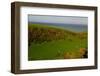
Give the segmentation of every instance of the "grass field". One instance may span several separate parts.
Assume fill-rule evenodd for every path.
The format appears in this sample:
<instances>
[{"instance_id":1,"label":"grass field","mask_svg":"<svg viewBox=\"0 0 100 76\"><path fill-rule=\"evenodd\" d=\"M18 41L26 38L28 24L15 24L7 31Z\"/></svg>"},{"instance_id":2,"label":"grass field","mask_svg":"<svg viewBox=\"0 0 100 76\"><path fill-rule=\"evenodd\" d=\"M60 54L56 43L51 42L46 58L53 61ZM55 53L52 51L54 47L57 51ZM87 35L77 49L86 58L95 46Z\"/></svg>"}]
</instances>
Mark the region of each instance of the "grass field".
<instances>
[{"instance_id":1,"label":"grass field","mask_svg":"<svg viewBox=\"0 0 100 76\"><path fill-rule=\"evenodd\" d=\"M53 28L53 26L51 27L47 25L37 24L29 24L28 27L28 60L46 60L61 59L70 59L83 58L87 58L87 47L88 49L87 44L88 46L87 41L87 32L78 32L80 33L73 32L69 30L66 30L62 28L59 28L55 26Z\"/></svg>"}]
</instances>

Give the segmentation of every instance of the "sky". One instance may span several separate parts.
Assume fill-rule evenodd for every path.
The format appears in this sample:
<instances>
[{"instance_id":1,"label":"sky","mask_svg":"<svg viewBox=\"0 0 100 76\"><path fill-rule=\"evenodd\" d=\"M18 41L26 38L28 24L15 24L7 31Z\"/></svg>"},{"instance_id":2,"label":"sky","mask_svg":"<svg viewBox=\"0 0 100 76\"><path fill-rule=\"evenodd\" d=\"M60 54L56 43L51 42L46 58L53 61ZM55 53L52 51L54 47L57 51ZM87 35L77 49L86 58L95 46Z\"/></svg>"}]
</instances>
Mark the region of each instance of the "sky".
<instances>
[{"instance_id":1,"label":"sky","mask_svg":"<svg viewBox=\"0 0 100 76\"><path fill-rule=\"evenodd\" d=\"M55 23L68 24L73 24L77 25L75 24L81 25L85 25L85 27L88 23L88 17L81 17L75 16L77 17L73 16L57 16L43 15L28 15L28 22L34 22L47 23Z\"/></svg>"}]
</instances>

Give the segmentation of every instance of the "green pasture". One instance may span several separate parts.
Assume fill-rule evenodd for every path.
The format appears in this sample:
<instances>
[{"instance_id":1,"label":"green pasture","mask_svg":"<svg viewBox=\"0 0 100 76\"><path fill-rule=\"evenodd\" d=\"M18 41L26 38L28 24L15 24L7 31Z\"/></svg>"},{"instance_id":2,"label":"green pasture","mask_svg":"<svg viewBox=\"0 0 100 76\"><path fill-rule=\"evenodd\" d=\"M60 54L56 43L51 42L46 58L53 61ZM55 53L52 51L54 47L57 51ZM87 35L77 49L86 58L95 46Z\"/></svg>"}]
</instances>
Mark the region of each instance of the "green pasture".
<instances>
[{"instance_id":1,"label":"green pasture","mask_svg":"<svg viewBox=\"0 0 100 76\"><path fill-rule=\"evenodd\" d=\"M59 28L54 26L55 27L47 26L47 25L42 25L42 24L30 24L28 25L28 28L31 28L29 30L31 30L31 31L34 30L34 27L35 29L38 29L34 31L33 34L36 34L36 35L30 35L30 38L29 39L32 39L33 38L33 40L30 41L30 46L28 46L28 60L53 60L53 59L64 59L64 56L67 53L70 55L71 55L70 58L76 59L76 58L82 58L82 57L79 51L80 50L80 48L87 48L87 46L88 44L87 44L87 33L86 32L76 33L76 32L72 32L68 30L64 30L65 29ZM51 30L53 30L54 32L53 34ZM31 36L33 36L33 37L31 38ZM55 31L57 31L56 33ZM34 36L36 36L35 38ZM38 38L38 36L40 37ZM48 30L50 30L48 31ZM48 32L50 32L48 33ZM59 33L58 33L59 32ZM51 37L51 38L50 37ZM28 41L29 41L29 40Z\"/></svg>"}]
</instances>

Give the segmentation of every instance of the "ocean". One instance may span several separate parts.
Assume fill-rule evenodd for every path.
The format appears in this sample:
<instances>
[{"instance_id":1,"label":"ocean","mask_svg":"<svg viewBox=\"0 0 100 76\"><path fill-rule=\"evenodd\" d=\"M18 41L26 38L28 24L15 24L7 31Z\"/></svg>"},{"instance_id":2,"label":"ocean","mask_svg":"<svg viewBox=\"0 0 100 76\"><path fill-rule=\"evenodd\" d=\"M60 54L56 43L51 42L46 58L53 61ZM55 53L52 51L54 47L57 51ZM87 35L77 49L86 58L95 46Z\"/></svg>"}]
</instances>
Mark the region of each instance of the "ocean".
<instances>
[{"instance_id":1,"label":"ocean","mask_svg":"<svg viewBox=\"0 0 100 76\"><path fill-rule=\"evenodd\" d=\"M88 26L87 25L75 24L63 24L59 23L61 24L55 23L46 23L34 22L29 22L29 24L43 24L49 26L55 26L59 28L60 28L71 31L76 32L87 32L88 28Z\"/></svg>"}]
</instances>

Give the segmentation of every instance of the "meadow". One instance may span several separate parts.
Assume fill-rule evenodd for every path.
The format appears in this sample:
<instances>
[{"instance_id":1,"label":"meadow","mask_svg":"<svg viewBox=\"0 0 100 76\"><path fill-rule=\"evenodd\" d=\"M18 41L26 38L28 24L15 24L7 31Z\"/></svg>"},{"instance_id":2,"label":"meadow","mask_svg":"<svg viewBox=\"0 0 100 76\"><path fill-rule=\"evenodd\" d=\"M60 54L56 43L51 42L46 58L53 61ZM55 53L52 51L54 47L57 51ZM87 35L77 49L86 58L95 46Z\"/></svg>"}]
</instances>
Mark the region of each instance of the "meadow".
<instances>
[{"instance_id":1,"label":"meadow","mask_svg":"<svg viewBox=\"0 0 100 76\"><path fill-rule=\"evenodd\" d=\"M85 30L85 32L76 32L68 30L54 26L49 26L46 24L29 24L28 27L28 59L29 61L34 60L48 60L63 59L72 59L83 58L87 58L88 56L87 54L88 52L87 48L88 50L87 44L88 46L87 40L88 34Z\"/></svg>"}]
</instances>

